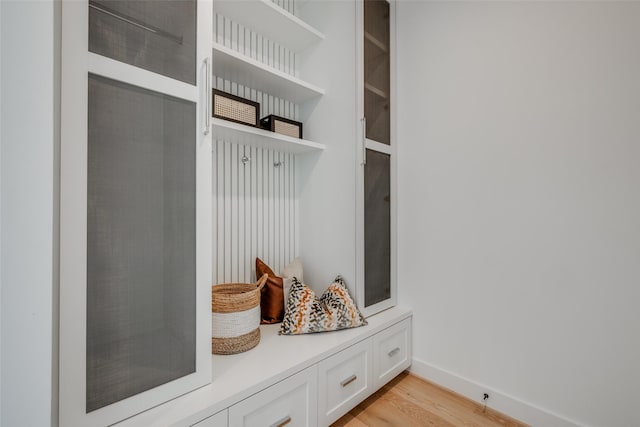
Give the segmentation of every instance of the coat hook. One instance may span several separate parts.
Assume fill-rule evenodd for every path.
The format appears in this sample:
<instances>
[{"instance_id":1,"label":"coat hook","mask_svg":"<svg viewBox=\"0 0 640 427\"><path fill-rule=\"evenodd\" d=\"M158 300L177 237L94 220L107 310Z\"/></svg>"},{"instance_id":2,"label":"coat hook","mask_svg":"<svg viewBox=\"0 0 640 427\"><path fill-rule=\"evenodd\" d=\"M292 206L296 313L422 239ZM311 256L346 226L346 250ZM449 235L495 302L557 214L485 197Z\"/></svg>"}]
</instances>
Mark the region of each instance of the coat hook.
<instances>
[{"instance_id":1,"label":"coat hook","mask_svg":"<svg viewBox=\"0 0 640 427\"><path fill-rule=\"evenodd\" d=\"M243 165L245 165L249 162L250 162L251 159L245 155L241 158L241 163L242 161Z\"/></svg>"},{"instance_id":2,"label":"coat hook","mask_svg":"<svg viewBox=\"0 0 640 427\"><path fill-rule=\"evenodd\" d=\"M275 162L274 163L274 167L278 168L283 165L283 162L279 160Z\"/></svg>"}]
</instances>

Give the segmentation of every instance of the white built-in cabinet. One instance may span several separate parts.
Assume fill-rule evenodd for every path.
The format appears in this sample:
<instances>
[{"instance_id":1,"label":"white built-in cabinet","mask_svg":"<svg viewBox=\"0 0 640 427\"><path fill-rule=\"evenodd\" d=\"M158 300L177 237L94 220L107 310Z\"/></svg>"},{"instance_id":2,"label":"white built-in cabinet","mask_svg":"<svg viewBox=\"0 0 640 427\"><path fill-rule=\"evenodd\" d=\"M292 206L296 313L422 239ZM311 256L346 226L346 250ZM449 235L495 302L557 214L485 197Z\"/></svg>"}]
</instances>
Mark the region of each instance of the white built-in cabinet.
<instances>
[{"instance_id":1,"label":"white built-in cabinet","mask_svg":"<svg viewBox=\"0 0 640 427\"><path fill-rule=\"evenodd\" d=\"M362 2L323 4L288 0L142 2L138 1L64 0L62 4L62 101L60 285L60 425L71 426L323 426L331 424L411 364L411 312L396 306L394 224L394 195L395 153L393 90L394 3L388 3L386 38L366 29L365 18L370 15ZM210 345L210 284L253 281L252 262L259 255L277 271L301 253L307 277L317 278L320 268L340 266L366 315L370 325L333 333L291 337L278 336L278 325L261 326L261 343L251 351L233 356L212 356ZM382 175L382 199L389 229L386 250L388 266L384 273L385 296L371 304L366 279L366 212L368 179ZM305 123L303 140L211 117L211 87L262 103L260 116L275 114ZM335 46L350 60L356 50L358 76L345 77L326 46ZM379 70L369 75L370 51L387 55L386 83ZM339 194L352 205L335 206L329 219L324 196ZM347 7L357 23L335 26L335 12ZM325 34L298 16L322 16L330 33ZM375 121L368 105L388 107L389 114ZM374 158L381 153L389 158L378 169ZM386 127L389 139L382 143L377 136ZM323 291L328 283L318 283L315 290Z\"/></svg>"},{"instance_id":2,"label":"white built-in cabinet","mask_svg":"<svg viewBox=\"0 0 640 427\"><path fill-rule=\"evenodd\" d=\"M211 178L210 59L212 4L205 1L155 2L91 0L62 1L60 267L59 426L108 426L210 383Z\"/></svg>"}]
</instances>

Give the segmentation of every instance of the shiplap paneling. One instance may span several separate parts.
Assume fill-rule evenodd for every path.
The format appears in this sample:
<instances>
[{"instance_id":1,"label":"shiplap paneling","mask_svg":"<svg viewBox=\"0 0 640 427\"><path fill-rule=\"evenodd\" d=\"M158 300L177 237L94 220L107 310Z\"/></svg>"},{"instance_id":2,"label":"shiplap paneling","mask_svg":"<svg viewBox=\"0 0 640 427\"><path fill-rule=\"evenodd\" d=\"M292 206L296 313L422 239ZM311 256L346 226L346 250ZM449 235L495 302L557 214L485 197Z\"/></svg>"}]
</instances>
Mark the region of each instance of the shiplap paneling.
<instances>
[{"instance_id":1,"label":"shiplap paneling","mask_svg":"<svg viewBox=\"0 0 640 427\"><path fill-rule=\"evenodd\" d=\"M290 75L298 77L297 57L296 53L283 47L276 43L217 13L214 20L214 38L215 42ZM214 88L219 89L260 103L260 109L261 117L273 114L299 121L299 106L294 103L254 89L241 85L229 80L214 76ZM277 4L281 3L292 6L293 2L273 2Z\"/></svg>"},{"instance_id":2,"label":"shiplap paneling","mask_svg":"<svg viewBox=\"0 0 640 427\"><path fill-rule=\"evenodd\" d=\"M214 142L212 158L213 164L213 217L214 231L213 278L215 283L250 282L255 281L255 258L260 257L273 268L276 274L295 257L297 245L296 236L297 219L295 193L295 158L293 154L229 143L220 140ZM214 19L214 41L285 73L298 77L296 53L217 13ZM273 114L299 121L299 106L294 103L214 75L213 84L215 88L260 103L260 117ZM291 13L295 13L295 0L274 0L273 2Z\"/></svg>"},{"instance_id":3,"label":"shiplap paneling","mask_svg":"<svg viewBox=\"0 0 640 427\"><path fill-rule=\"evenodd\" d=\"M228 143L223 141L215 141L212 158L214 169L213 175L214 267L214 281L218 283L239 282L253 282L255 278L255 257L261 257L277 273L296 256L296 231L295 184L294 180L295 158L293 154Z\"/></svg>"}]
</instances>

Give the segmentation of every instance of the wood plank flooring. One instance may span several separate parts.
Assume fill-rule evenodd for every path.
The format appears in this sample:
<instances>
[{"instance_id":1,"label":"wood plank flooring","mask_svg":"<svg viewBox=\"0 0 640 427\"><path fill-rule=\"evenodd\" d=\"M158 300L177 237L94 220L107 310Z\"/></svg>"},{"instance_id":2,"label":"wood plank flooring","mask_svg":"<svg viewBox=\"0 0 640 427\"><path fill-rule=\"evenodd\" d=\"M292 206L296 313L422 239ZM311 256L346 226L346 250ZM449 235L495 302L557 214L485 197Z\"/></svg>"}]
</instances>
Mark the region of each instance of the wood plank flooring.
<instances>
[{"instance_id":1,"label":"wood plank flooring","mask_svg":"<svg viewBox=\"0 0 640 427\"><path fill-rule=\"evenodd\" d=\"M527 425L489 408L484 411L481 405L451 391L405 372L393 380L356 407L335 423L331 427L420 427L427 426L450 427L466 426L483 427L527 427Z\"/></svg>"}]
</instances>

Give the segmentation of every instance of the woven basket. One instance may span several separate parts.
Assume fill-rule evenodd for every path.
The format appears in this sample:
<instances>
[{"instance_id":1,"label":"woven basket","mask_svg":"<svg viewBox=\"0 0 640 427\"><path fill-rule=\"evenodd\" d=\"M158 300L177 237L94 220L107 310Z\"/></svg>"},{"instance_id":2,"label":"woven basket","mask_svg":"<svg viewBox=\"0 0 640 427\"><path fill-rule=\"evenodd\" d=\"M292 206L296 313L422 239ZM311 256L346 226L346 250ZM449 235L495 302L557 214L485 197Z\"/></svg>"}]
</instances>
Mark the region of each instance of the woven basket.
<instances>
[{"instance_id":1,"label":"woven basket","mask_svg":"<svg viewBox=\"0 0 640 427\"><path fill-rule=\"evenodd\" d=\"M255 347L260 342L260 298L261 290L267 281L268 275L264 274L256 284L233 283L216 285L212 285L212 353L225 355L243 352Z\"/></svg>"}]
</instances>

